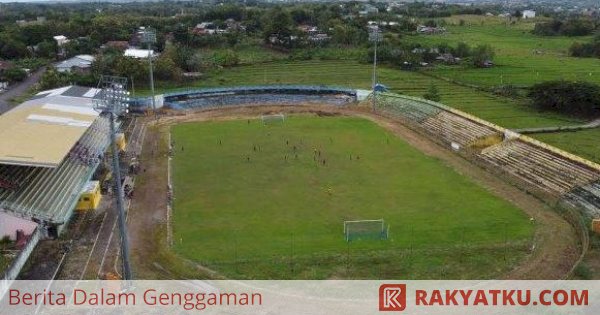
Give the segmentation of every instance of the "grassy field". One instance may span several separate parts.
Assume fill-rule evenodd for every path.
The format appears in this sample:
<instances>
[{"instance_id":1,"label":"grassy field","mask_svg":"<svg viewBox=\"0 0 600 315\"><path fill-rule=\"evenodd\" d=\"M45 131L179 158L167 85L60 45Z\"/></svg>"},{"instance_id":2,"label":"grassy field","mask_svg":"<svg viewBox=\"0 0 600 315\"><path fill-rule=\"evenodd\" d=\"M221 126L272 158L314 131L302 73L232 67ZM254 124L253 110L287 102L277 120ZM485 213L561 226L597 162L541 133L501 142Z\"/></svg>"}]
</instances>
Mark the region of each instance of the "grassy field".
<instances>
[{"instance_id":1,"label":"grassy field","mask_svg":"<svg viewBox=\"0 0 600 315\"><path fill-rule=\"evenodd\" d=\"M471 67L437 67L431 70L435 74L462 82L483 86L494 86L510 84L520 86L527 86L544 81L561 79L572 80L583 80L600 83L600 61L596 58L574 58L568 56L568 50L573 42L588 42L591 37L538 36L531 33L537 20L521 20L512 24L503 19L495 17L465 16L456 16L448 19L448 33L439 35L423 35L407 36L405 40L425 44L447 43L453 46L462 41L473 46L480 44L491 44L496 50L495 67L488 69L478 69ZM460 19L465 20L465 25L459 26Z\"/></svg>"},{"instance_id":2,"label":"grassy field","mask_svg":"<svg viewBox=\"0 0 600 315\"><path fill-rule=\"evenodd\" d=\"M533 135L533 137L542 141L590 160L600 163L600 146L599 142L600 136L600 129L591 129L574 132L549 133Z\"/></svg>"},{"instance_id":3,"label":"grassy field","mask_svg":"<svg viewBox=\"0 0 600 315\"><path fill-rule=\"evenodd\" d=\"M408 72L382 67L378 70L379 80L394 92L421 97L433 83L437 86L442 97L441 102L475 115L505 127L516 128L551 126L579 123L579 121L556 114L538 112L528 107L521 101L498 96L485 92L462 86L414 72ZM204 87L267 84L320 84L344 86L368 89L371 84L372 67L368 64L362 64L355 61L347 60L328 61L322 60L313 61L279 62L230 68L211 75L205 80L193 82L188 87ZM174 90L177 86L162 86L161 90Z\"/></svg>"},{"instance_id":4,"label":"grassy field","mask_svg":"<svg viewBox=\"0 0 600 315\"><path fill-rule=\"evenodd\" d=\"M356 118L290 116L283 123L265 126L260 120L192 123L172 126L174 146L173 175L175 196L173 224L176 253L233 278L321 279L334 278L491 278L508 270L526 254L534 230L523 212L457 173L440 161L425 155L397 137L368 121ZM348 244L344 239L343 220L382 219L390 225L390 239L386 241L355 241Z\"/></svg>"},{"instance_id":5,"label":"grassy field","mask_svg":"<svg viewBox=\"0 0 600 315\"><path fill-rule=\"evenodd\" d=\"M2 255L0 255L0 273L4 272L6 268L10 265L11 262L12 261Z\"/></svg>"}]
</instances>

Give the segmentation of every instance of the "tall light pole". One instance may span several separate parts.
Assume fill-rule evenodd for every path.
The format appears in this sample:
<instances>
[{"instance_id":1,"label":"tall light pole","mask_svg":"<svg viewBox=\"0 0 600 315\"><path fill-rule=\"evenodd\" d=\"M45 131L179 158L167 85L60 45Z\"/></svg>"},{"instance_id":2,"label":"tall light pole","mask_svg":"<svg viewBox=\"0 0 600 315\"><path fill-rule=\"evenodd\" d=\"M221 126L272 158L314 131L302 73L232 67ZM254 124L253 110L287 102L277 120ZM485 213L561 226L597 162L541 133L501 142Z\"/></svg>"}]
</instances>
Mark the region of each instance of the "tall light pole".
<instances>
[{"instance_id":1,"label":"tall light pole","mask_svg":"<svg viewBox=\"0 0 600 315\"><path fill-rule=\"evenodd\" d=\"M154 82L153 71L153 61L152 63L153 56L153 52L151 47L156 41L156 33L152 28L147 27L143 29L142 38L142 42L145 43L148 50L149 72L150 85L151 89L151 95L152 107L153 111L156 111L155 96Z\"/></svg>"},{"instance_id":2,"label":"tall light pole","mask_svg":"<svg viewBox=\"0 0 600 315\"><path fill-rule=\"evenodd\" d=\"M378 26L376 26L369 29L369 41L373 42L374 44L373 70L372 77L372 110L375 111L376 107L376 95L377 73L376 69L377 67L377 46L381 39L381 32Z\"/></svg>"},{"instance_id":3,"label":"tall light pole","mask_svg":"<svg viewBox=\"0 0 600 315\"><path fill-rule=\"evenodd\" d=\"M118 219L120 234L122 259L123 263L123 280L132 280L132 274L129 255L129 248L124 205L124 194L122 186L119 158L119 154L117 144L117 135L115 121L118 116L128 112L129 92L126 90L127 86L127 78L123 77L107 76L103 75L100 80L98 88L101 89L93 99L93 105L95 110L99 112L108 114L110 122L110 132L112 153L113 177L115 182L116 196L116 205L118 213Z\"/></svg>"}]
</instances>

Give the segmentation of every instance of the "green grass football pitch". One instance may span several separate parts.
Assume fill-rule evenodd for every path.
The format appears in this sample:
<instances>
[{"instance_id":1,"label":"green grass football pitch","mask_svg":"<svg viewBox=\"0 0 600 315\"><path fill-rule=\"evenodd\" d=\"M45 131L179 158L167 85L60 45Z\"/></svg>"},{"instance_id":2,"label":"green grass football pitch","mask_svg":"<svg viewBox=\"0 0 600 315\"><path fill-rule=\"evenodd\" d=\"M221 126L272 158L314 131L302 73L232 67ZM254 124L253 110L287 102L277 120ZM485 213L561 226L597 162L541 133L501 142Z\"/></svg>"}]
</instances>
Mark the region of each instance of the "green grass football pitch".
<instances>
[{"instance_id":1,"label":"green grass football pitch","mask_svg":"<svg viewBox=\"0 0 600 315\"><path fill-rule=\"evenodd\" d=\"M173 126L171 130L174 147L173 171L174 191L173 228L174 250L178 254L230 278L275 279L381 278L492 278L514 267L528 252L534 229L523 212L455 171L438 159L425 155L401 139L365 119L341 117L288 116L284 122L264 125L260 119L187 123ZM390 226L389 239L345 242L343 230L343 220L361 220L382 218Z\"/></svg>"}]
</instances>

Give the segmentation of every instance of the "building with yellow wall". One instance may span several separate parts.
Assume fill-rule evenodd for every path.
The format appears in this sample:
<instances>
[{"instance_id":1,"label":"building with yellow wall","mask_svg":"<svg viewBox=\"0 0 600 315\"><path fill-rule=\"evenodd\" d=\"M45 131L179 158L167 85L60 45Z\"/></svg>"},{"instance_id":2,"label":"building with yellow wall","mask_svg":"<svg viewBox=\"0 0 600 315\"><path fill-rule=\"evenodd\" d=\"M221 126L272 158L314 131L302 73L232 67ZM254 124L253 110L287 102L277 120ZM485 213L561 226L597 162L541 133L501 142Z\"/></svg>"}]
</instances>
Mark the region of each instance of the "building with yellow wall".
<instances>
[{"instance_id":1,"label":"building with yellow wall","mask_svg":"<svg viewBox=\"0 0 600 315\"><path fill-rule=\"evenodd\" d=\"M119 133L116 135L116 139L117 147L118 147L120 151L126 151L127 141L124 133Z\"/></svg>"},{"instance_id":2,"label":"building with yellow wall","mask_svg":"<svg viewBox=\"0 0 600 315\"><path fill-rule=\"evenodd\" d=\"M84 188L77 203L76 210L81 211L93 210L97 209L99 205L101 200L100 183L99 181L90 181Z\"/></svg>"}]
</instances>

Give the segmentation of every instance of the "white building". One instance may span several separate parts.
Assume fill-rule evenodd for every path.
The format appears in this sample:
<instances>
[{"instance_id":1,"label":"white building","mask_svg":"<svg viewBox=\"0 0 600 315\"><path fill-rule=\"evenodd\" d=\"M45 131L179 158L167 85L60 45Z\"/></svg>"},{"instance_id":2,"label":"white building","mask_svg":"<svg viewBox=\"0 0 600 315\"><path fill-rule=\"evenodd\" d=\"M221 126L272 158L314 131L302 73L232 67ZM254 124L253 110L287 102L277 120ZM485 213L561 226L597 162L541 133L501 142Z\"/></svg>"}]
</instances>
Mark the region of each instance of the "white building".
<instances>
[{"instance_id":1,"label":"white building","mask_svg":"<svg viewBox=\"0 0 600 315\"><path fill-rule=\"evenodd\" d=\"M535 18L536 16L536 11L530 10L524 10L522 13L522 18L527 19L531 18Z\"/></svg>"},{"instance_id":2,"label":"white building","mask_svg":"<svg viewBox=\"0 0 600 315\"><path fill-rule=\"evenodd\" d=\"M124 55L126 57L130 57L138 59L145 59L149 57L150 56L155 58L155 54L153 50L141 49L131 48L125 50Z\"/></svg>"},{"instance_id":3,"label":"white building","mask_svg":"<svg viewBox=\"0 0 600 315\"><path fill-rule=\"evenodd\" d=\"M60 47L69 42L69 40L66 36L62 35L57 35L52 38L58 43L56 44Z\"/></svg>"}]
</instances>

